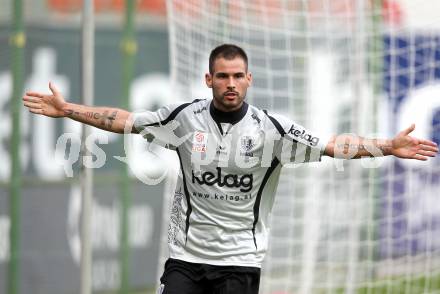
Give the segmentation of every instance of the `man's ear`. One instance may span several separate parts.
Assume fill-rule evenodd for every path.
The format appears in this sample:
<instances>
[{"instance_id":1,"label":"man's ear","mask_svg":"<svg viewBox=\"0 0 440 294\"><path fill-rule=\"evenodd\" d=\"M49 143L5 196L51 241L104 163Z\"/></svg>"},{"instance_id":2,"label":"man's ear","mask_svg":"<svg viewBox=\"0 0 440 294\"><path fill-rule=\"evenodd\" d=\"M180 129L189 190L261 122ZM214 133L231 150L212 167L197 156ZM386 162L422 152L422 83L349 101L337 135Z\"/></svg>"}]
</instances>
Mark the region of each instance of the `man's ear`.
<instances>
[{"instance_id":1,"label":"man's ear","mask_svg":"<svg viewBox=\"0 0 440 294\"><path fill-rule=\"evenodd\" d=\"M252 85L253 78L251 73L249 72L245 75L247 75L247 78L249 86Z\"/></svg>"},{"instance_id":2,"label":"man's ear","mask_svg":"<svg viewBox=\"0 0 440 294\"><path fill-rule=\"evenodd\" d=\"M212 88L212 75L210 73L206 73L205 76L205 81L208 88Z\"/></svg>"}]
</instances>

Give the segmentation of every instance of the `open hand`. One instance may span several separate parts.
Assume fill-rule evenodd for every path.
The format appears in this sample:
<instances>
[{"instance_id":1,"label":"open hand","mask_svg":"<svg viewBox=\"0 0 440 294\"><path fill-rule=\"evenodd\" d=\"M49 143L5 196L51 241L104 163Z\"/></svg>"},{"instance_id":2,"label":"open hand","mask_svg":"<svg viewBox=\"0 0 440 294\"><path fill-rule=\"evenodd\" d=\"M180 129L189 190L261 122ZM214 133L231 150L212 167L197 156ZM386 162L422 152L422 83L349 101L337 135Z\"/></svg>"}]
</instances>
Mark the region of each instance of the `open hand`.
<instances>
[{"instance_id":1,"label":"open hand","mask_svg":"<svg viewBox=\"0 0 440 294\"><path fill-rule=\"evenodd\" d=\"M413 123L411 126L397 134L397 136L392 139L392 146L391 151L394 156L402 158L421 160L424 161L428 159L428 157L435 157L439 151L436 143L428 140L419 139L408 135L415 129L415 125Z\"/></svg>"},{"instance_id":2,"label":"open hand","mask_svg":"<svg viewBox=\"0 0 440 294\"><path fill-rule=\"evenodd\" d=\"M63 97L53 84L49 82L49 87L52 93L51 95L43 94L36 92L28 92L23 96L24 106L28 107L28 108L31 113L40 114L51 117L64 117L65 115L63 108L66 104L66 103Z\"/></svg>"}]
</instances>

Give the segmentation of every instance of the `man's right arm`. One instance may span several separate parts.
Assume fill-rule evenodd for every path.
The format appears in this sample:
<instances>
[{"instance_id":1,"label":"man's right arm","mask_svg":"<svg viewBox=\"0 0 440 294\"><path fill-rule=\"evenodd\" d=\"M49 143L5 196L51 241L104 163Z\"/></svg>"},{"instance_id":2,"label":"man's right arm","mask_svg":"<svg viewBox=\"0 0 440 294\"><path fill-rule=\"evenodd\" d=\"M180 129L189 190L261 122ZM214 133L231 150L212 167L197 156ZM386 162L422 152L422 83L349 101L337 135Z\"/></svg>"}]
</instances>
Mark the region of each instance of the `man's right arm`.
<instances>
[{"instance_id":1,"label":"man's right arm","mask_svg":"<svg viewBox=\"0 0 440 294\"><path fill-rule=\"evenodd\" d=\"M44 94L36 92L27 92L23 98L24 104L28 108L30 112L51 117L67 117L80 122L105 130L117 133L137 133L133 126L133 123L131 113L125 110L107 107L96 107L88 106L65 102L63 97L51 82L49 85L52 94Z\"/></svg>"},{"instance_id":2,"label":"man's right arm","mask_svg":"<svg viewBox=\"0 0 440 294\"><path fill-rule=\"evenodd\" d=\"M117 133L125 133L136 132L133 127L133 123L131 120L131 113L127 111L121 109L106 107L93 107L82 105L75 104L71 103L66 103L63 108L63 112L64 116L83 123L105 130Z\"/></svg>"}]
</instances>

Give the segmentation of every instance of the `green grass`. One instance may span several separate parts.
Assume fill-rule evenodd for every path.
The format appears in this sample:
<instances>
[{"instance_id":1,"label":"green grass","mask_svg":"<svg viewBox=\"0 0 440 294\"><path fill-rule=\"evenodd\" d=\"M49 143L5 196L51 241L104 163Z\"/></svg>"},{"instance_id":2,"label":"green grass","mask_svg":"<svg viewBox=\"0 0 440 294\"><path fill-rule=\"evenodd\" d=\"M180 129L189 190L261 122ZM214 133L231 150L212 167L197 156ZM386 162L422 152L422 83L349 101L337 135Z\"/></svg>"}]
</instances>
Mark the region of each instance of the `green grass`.
<instances>
[{"instance_id":1,"label":"green grass","mask_svg":"<svg viewBox=\"0 0 440 294\"><path fill-rule=\"evenodd\" d=\"M381 280L376 280L369 282L365 282L365 284L356 288L352 293L359 294L440 294L440 273L434 273L430 276L421 277L408 277L402 276L398 278L385 279ZM347 293L346 287L336 287L329 289L328 287L315 285L309 294L343 294ZM292 290L284 293L294 294L296 292Z\"/></svg>"},{"instance_id":2,"label":"green grass","mask_svg":"<svg viewBox=\"0 0 440 294\"><path fill-rule=\"evenodd\" d=\"M366 288L362 288L358 289L357 294L391 294L412 293L416 294L427 293L440 293L440 275L431 277L422 277L409 280L405 279L399 279L391 280L380 285L372 287Z\"/></svg>"},{"instance_id":3,"label":"green grass","mask_svg":"<svg viewBox=\"0 0 440 294\"><path fill-rule=\"evenodd\" d=\"M416 278L409 280L405 277L393 279L392 280L376 281L373 285L365 286L367 287L358 288L355 293L360 294L400 294L404 293L413 294L428 294L440 293L440 275L437 275L429 277L422 277ZM334 292L340 294L345 293L345 288L341 288Z\"/></svg>"}]
</instances>

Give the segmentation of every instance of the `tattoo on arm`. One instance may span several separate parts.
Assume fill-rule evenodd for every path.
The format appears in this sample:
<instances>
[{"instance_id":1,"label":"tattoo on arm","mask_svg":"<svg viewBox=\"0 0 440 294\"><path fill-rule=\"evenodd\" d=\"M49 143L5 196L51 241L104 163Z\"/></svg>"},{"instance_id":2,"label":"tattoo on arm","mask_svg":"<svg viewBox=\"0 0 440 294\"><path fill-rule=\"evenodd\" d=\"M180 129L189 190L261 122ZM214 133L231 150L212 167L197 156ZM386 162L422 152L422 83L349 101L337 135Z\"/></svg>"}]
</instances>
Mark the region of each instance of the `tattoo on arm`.
<instances>
[{"instance_id":1,"label":"tattoo on arm","mask_svg":"<svg viewBox=\"0 0 440 294\"><path fill-rule=\"evenodd\" d=\"M64 110L64 114L69 117L80 116L90 119L97 120L99 120L99 124L104 127L111 128L113 124L113 123L116 119L117 113L119 111L113 111L109 116L109 111L107 111L107 110L102 113L96 112L78 112L71 109Z\"/></svg>"},{"instance_id":2,"label":"tattoo on arm","mask_svg":"<svg viewBox=\"0 0 440 294\"><path fill-rule=\"evenodd\" d=\"M65 116L69 116L73 114L73 110L69 109L65 109L67 110L64 110L64 114Z\"/></svg>"},{"instance_id":3,"label":"tattoo on arm","mask_svg":"<svg viewBox=\"0 0 440 294\"><path fill-rule=\"evenodd\" d=\"M382 153L385 153L391 146L376 144L366 145L368 144L350 144L346 143L344 144L338 144L337 147L341 149L344 149L345 152L348 152L348 150L365 151L371 154L372 153L368 150L373 150L377 148L377 149L381 150Z\"/></svg>"},{"instance_id":4,"label":"tattoo on arm","mask_svg":"<svg viewBox=\"0 0 440 294\"><path fill-rule=\"evenodd\" d=\"M113 111L111 115L109 116L107 116L107 124L108 128L111 128L114 121L115 121L117 113L117 111Z\"/></svg>"},{"instance_id":5,"label":"tattoo on arm","mask_svg":"<svg viewBox=\"0 0 440 294\"><path fill-rule=\"evenodd\" d=\"M108 116L108 111L104 111L104 112L100 117L100 124L101 126L105 126L106 124L106 119Z\"/></svg>"}]
</instances>

